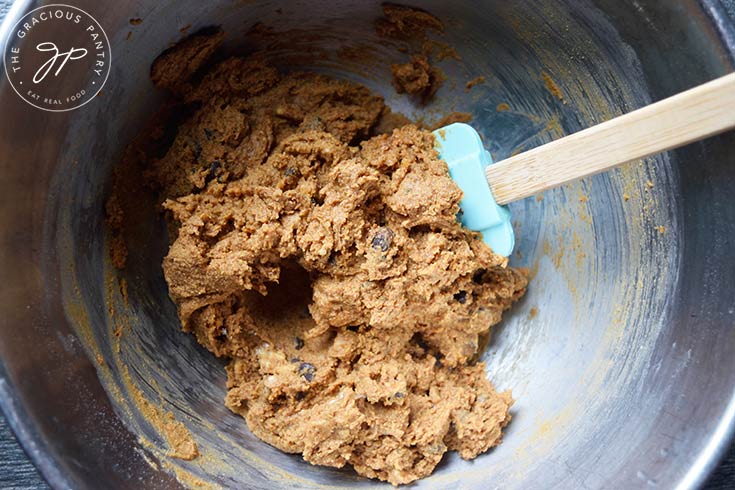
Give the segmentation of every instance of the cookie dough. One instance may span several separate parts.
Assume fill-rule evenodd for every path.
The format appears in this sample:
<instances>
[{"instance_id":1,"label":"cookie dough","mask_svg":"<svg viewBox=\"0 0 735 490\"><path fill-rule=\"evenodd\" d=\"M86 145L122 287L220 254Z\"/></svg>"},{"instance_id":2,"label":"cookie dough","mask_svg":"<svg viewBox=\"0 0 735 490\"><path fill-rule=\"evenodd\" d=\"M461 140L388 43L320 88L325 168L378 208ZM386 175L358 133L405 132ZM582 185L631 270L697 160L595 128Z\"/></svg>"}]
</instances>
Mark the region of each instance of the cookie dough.
<instances>
[{"instance_id":1,"label":"cookie dough","mask_svg":"<svg viewBox=\"0 0 735 490\"><path fill-rule=\"evenodd\" d=\"M387 121L395 121L379 96L360 85L311 73L281 74L259 57L229 58L201 72L199 55L220 40L204 38L163 54L153 66L154 82L193 109L178 127L171 147L148 170L148 177L158 188L173 225L170 249L162 265L183 328L214 354L229 360L226 406L244 417L254 435L288 453L300 453L313 464L337 467L351 465L359 474L403 485L430 474L447 451L454 450L468 460L500 443L504 426L510 421L511 393L497 393L486 377L484 363L475 361L483 339L505 310L525 292L526 278L455 220L461 195L435 151L433 134L409 124L393 130ZM181 69L184 61L200 71ZM181 81L169 76L182 73Z\"/></svg>"},{"instance_id":2,"label":"cookie dough","mask_svg":"<svg viewBox=\"0 0 735 490\"><path fill-rule=\"evenodd\" d=\"M425 102L431 99L443 83L444 79L443 74L437 69L430 65L428 58L424 55L414 55L408 63L391 65L391 70L393 77L392 84L398 93L405 93L418 96Z\"/></svg>"},{"instance_id":3,"label":"cookie dough","mask_svg":"<svg viewBox=\"0 0 735 490\"><path fill-rule=\"evenodd\" d=\"M442 70L432 64L432 59L441 60L450 52L457 53L442 42L430 38L429 33L440 34L444 33L444 26L442 22L430 13L418 8L386 3L382 5L383 15L375 23L376 32L379 36L402 41L407 44L402 48L409 53L414 52L408 62L392 64L391 71L393 79L392 84L399 94L405 93L419 98L420 103L428 103L443 84L446 78Z\"/></svg>"},{"instance_id":4,"label":"cookie dough","mask_svg":"<svg viewBox=\"0 0 735 490\"><path fill-rule=\"evenodd\" d=\"M424 40L428 32L444 33L444 25L438 18L429 12L415 7L388 3L382 5L383 16L376 20L375 27L378 34L384 37L403 39L409 39L416 38Z\"/></svg>"}]
</instances>

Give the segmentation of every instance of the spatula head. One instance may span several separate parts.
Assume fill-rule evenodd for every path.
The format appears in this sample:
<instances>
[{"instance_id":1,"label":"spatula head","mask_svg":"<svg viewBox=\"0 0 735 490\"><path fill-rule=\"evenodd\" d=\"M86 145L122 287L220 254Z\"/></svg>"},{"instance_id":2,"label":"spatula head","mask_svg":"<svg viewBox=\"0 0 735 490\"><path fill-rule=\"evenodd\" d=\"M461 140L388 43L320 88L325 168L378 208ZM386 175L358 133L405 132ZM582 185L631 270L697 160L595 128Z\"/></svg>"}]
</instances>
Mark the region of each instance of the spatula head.
<instances>
[{"instance_id":1,"label":"spatula head","mask_svg":"<svg viewBox=\"0 0 735 490\"><path fill-rule=\"evenodd\" d=\"M484 149L479 135L471 126L461 123L455 123L435 131L436 145L440 158L447 163L451 177L464 193L460 206L459 218L463 226L471 230L481 232L484 240L495 253L508 257L512 253L515 241L510 212L506 206L497 205L485 176L485 168L493 163L492 159L488 151Z\"/></svg>"}]
</instances>

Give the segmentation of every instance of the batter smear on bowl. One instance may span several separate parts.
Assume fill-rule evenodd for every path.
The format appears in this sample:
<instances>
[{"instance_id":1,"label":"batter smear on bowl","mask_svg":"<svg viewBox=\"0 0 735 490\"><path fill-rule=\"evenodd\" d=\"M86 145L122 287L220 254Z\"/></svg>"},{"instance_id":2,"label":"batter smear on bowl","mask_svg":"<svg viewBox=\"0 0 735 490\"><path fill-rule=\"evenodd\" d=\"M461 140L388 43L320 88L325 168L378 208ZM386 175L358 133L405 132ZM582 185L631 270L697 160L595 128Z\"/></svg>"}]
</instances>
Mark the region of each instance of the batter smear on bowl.
<instances>
[{"instance_id":1,"label":"batter smear on bowl","mask_svg":"<svg viewBox=\"0 0 735 490\"><path fill-rule=\"evenodd\" d=\"M162 267L183 328L216 355L229 359L226 406L244 417L251 431L264 441L288 453L300 453L312 464L339 467L350 465L361 475L403 485L430 474L448 450L470 459L500 443L512 401L510 392L497 393L486 377L484 364L476 361L482 338L525 291L526 275L507 266L506 259L491 252L478 235L462 228L456 218L461 194L435 150L432 133L409 125L385 131L388 111L380 97L357 84L310 73L281 74L259 57L229 58L202 71L203 63L222 39L218 34L194 37L159 56L152 69L154 83L191 108L190 114L179 126L171 148L148 169L175 229Z\"/></svg>"}]
</instances>

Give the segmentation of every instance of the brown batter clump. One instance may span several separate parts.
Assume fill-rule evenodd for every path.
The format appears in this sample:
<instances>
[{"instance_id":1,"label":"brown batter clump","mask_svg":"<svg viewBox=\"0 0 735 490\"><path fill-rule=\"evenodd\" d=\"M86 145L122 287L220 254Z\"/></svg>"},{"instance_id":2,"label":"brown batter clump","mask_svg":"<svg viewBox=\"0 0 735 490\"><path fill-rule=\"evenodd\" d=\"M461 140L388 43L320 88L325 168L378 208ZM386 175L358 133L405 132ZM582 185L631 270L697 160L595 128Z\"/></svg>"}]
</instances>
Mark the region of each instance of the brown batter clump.
<instances>
[{"instance_id":1,"label":"brown batter clump","mask_svg":"<svg viewBox=\"0 0 735 490\"><path fill-rule=\"evenodd\" d=\"M402 39L417 38L423 39L428 31L443 32L445 27L442 22L432 14L419 8L396 4L384 3L382 6L383 16L376 20L375 26L378 34L382 36Z\"/></svg>"},{"instance_id":2,"label":"brown batter clump","mask_svg":"<svg viewBox=\"0 0 735 490\"><path fill-rule=\"evenodd\" d=\"M376 31L379 36L400 40L407 43L404 49L408 52L421 51L411 55L410 60L405 63L391 64L391 71L393 78L392 83L398 94L404 93L419 97L421 103L428 103L443 84L446 78L442 70L432 64L432 59L441 60L449 56L460 58L455 50L442 42L429 38L429 31L440 34L444 32L444 25L440 20L428 12L414 7L386 3L382 5L383 16L378 19L375 24Z\"/></svg>"},{"instance_id":3,"label":"brown batter clump","mask_svg":"<svg viewBox=\"0 0 735 490\"><path fill-rule=\"evenodd\" d=\"M227 407L244 417L253 434L288 453L300 453L310 463L338 467L350 464L360 474L402 485L430 474L447 450L457 450L463 458L472 458L501 442L501 431L510 419L511 394L496 392L486 377L484 364L475 361L482 338L526 288L526 278L455 220L461 195L435 150L433 134L410 125L379 135L395 121L381 99L360 85L309 73L280 74L260 57L228 59L195 76L176 81L165 77L154 79L194 108L181 125L169 150L149 168L149 176L160 189L175 229L163 269L184 330L194 333L200 343L217 355L229 359ZM176 48L157 60L153 73L175 73Z\"/></svg>"},{"instance_id":4,"label":"brown batter clump","mask_svg":"<svg viewBox=\"0 0 735 490\"><path fill-rule=\"evenodd\" d=\"M424 55L414 55L408 63L391 65L391 70L393 77L392 84L398 93L406 93L410 95L418 95L425 102L432 98L436 92L443 84L444 78L443 74L436 68L430 65L428 58Z\"/></svg>"},{"instance_id":5,"label":"brown batter clump","mask_svg":"<svg viewBox=\"0 0 735 490\"><path fill-rule=\"evenodd\" d=\"M191 84L187 82L191 76L196 73L220 46L224 39L224 32L207 33L205 30L186 38L168 50L161 54L151 68L151 79L157 87L164 88L176 93L185 93L191 89Z\"/></svg>"}]
</instances>

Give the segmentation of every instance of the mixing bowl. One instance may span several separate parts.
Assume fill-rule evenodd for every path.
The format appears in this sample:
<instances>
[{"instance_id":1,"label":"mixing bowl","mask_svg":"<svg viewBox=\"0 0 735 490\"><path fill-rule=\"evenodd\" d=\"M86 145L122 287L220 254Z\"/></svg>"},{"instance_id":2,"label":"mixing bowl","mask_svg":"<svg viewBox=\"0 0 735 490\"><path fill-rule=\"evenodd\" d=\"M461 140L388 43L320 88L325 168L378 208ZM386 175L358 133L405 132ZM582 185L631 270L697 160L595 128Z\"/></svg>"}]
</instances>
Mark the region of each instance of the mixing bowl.
<instances>
[{"instance_id":1,"label":"mixing bowl","mask_svg":"<svg viewBox=\"0 0 735 490\"><path fill-rule=\"evenodd\" d=\"M308 69L358 81L384 96L394 110L430 121L451 110L470 112L496 160L657 100L734 70L735 31L726 11L734 6L716 1L595 0L439 1L413 2L442 19L446 32L435 37L459 53L438 63L449 77L433 103L423 107L395 93L389 82L389 64L407 60L400 41L376 36L374 22L382 13L375 1L120 1L77 0L74 5L91 13L106 30L112 49L111 73L101 95L82 108L62 113L43 112L22 101L5 80L0 83L0 308L0 401L8 420L43 475L55 488L176 488L208 482L216 486L255 489L296 488L310 489L388 487L356 476L350 469L319 468L272 448L251 435L242 419L224 408L225 365L181 331L159 265L167 247L166 229L150 198L130 232L128 268L119 273L109 264L104 208L112 171L127 145L162 100L148 78L151 61L185 32L218 25L228 33L225 50L242 54L261 48L283 70ZM716 463L732 434L735 404L735 134L731 132L512 205L518 241L511 263L530 268L529 292L496 329L484 356L488 375L499 389L512 389L516 402L502 445L470 462L448 453L434 474L414 485L424 489L549 488L692 488L699 485ZM169 457L164 430L169 412L190 431L202 455L189 462ZM5 6L2 38L23 14L42 3L23 0ZM464 84L481 74L486 81L466 93ZM246 35L260 21L259 36Z\"/></svg>"}]
</instances>

